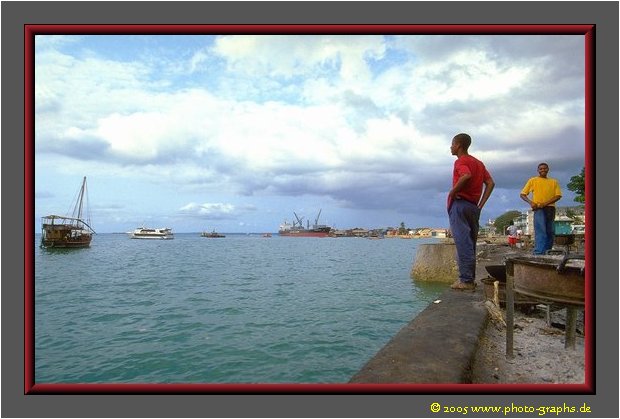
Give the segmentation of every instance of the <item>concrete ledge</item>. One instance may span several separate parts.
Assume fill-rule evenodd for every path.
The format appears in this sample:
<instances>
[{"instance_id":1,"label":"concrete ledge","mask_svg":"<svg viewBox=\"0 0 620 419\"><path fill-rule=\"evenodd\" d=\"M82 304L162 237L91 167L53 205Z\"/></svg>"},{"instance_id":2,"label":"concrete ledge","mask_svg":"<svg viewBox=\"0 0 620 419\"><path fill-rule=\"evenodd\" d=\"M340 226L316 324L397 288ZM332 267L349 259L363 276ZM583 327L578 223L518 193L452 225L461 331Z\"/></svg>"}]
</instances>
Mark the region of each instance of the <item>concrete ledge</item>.
<instances>
[{"instance_id":1,"label":"concrete ledge","mask_svg":"<svg viewBox=\"0 0 620 419\"><path fill-rule=\"evenodd\" d=\"M451 283L458 277L459 273L456 261L457 256L456 251L456 245L453 243L434 243L430 244L421 244L416 251L415 260L410 275L411 278L418 281L423 281Z\"/></svg>"},{"instance_id":2,"label":"concrete ledge","mask_svg":"<svg viewBox=\"0 0 620 419\"><path fill-rule=\"evenodd\" d=\"M459 291L448 289L439 297L441 303L430 305L397 333L350 381L350 383L471 383L472 367L477 350L479 339L485 329L488 319L487 311L484 305L481 284L479 283L475 292Z\"/></svg>"}]
</instances>

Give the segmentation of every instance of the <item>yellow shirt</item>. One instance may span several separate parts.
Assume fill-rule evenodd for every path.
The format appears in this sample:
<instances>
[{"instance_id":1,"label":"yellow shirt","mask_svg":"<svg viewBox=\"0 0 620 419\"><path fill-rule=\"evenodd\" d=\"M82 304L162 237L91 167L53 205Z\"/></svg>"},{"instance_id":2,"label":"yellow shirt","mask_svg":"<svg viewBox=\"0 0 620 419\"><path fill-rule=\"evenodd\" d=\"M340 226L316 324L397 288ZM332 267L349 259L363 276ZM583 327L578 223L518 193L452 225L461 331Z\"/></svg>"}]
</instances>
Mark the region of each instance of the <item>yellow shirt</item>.
<instances>
[{"instance_id":1,"label":"yellow shirt","mask_svg":"<svg viewBox=\"0 0 620 419\"><path fill-rule=\"evenodd\" d=\"M550 200L557 195L562 196L562 194L558 181L552 178L545 178L538 176L529 179L521 192L522 194L527 195L531 192L533 192L532 201L537 204L542 204ZM555 203L549 205L555 207Z\"/></svg>"}]
</instances>

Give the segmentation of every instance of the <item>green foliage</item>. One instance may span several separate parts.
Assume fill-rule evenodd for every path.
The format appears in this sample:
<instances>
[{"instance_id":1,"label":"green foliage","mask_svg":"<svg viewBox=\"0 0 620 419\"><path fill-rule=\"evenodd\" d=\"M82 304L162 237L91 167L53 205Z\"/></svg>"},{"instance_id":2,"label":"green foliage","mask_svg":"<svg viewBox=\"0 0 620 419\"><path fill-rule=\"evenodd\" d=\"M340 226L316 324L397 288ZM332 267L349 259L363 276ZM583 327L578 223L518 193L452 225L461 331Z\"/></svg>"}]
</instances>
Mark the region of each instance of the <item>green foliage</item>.
<instances>
[{"instance_id":1,"label":"green foliage","mask_svg":"<svg viewBox=\"0 0 620 419\"><path fill-rule=\"evenodd\" d=\"M580 175L572 176L568 184L567 183L567 188L572 191L576 194L574 201L580 203L585 204L585 167L583 167Z\"/></svg>"},{"instance_id":2,"label":"green foliage","mask_svg":"<svg viewBox=\"0 0 620 419\"><path fill-rule=\"evenodd\" d=\"M507 212L496 218L494 224L496 231L496 233L501 234L505 234L507 228L511 221L512 221L517 217L521 215L521 212L517 210L512 210Z\"/></svg>"},{"instance_id":3,"label":"green foliage","mask_svg":"<svg viewBox=\"0 0 620 419\"><path fill-rule=\"evenodd\" d=\"M408 231L406 227L404 222L401 222L400 225L399 231L399 235L404 235L408 233Z\"/></svg>"},{"instance_id":4,"label":"green foliage","mask_svg":"<svg viewBox=\"0 0 620 419\"><path fill-rule=\"evenodd\" d=\"M567 217L573 219L571 220L576 220L576 214L574 210L570 208L566 208L565 213L565 214Z\"/></svg>"}]
</instances>

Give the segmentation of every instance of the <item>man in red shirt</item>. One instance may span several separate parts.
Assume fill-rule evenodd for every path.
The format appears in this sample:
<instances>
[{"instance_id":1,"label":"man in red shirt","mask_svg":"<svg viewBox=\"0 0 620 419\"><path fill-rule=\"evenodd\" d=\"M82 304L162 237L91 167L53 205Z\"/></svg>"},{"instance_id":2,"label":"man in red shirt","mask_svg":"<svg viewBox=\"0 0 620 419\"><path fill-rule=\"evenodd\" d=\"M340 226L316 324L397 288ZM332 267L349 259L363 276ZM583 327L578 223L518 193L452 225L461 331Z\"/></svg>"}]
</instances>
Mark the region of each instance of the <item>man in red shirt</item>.
<instances>
[{"instance_id":1,"label":"man in red shirt","mask_svg":"<svg viewBox=\"0 0 620 419\"><path fill-rule=\"evenodd\" d=\"M479 220L481 211L491 194L495 184L491 176L481 161L468 154L468 150L471 143L471 137L467 134L461 133L454 137L450 147L452 155L458 156L454 164L453 179L453 185L448 195L448 210L450 226L457 250L457 260L459 271L459 279L452 284L450 288L462 290L475 290L476 245L479 229Z\"/></svg>"}]
</instances>

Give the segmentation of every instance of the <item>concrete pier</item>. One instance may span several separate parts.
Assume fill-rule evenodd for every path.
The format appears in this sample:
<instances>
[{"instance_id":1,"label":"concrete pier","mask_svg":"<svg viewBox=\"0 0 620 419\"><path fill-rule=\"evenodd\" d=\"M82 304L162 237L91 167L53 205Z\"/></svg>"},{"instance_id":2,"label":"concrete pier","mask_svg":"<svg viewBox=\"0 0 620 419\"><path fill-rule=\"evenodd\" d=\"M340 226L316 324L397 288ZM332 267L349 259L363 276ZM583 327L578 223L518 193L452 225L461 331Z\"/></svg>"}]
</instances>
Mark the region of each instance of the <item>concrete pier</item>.
<instances>
[{"instance_id":1,"label":"concrete pier","mask_svg":"<svg viewBox=\"0 0 620 419\"><path fill-rule=\"evenodd\" d=\"M475 291L458 291L447 288L437 299L399 331L390 341L351 378L350 383L365 383L452 384L471 383L473 367L479 345L479 340L486 329L488 322L488 313L484 303L484 292L479 279L486 277L485 264L498 264L502 256L497 256L490 260L478 261L476 272L478 286ZM415 280L453 282L458 276L455 259L456 255L455 245L448 243L420 245L411 275ZM480 253L483 257L487 252L480 247Z\"/></svg>"},{"instance_id":2,"label":"concrete pier","mask_svg":"<svg viewBox=\"0 0 620 419\"><path fill-rule=\"evenodd\" d=\"M352 377L349 383L433 383L438 384L471 383L473 363L478 346L479 339L487 324L487 312L482 302L481 286L476 291L470 292L447 290L439 297L440 303L430 305L397 333L359 372Z\"/></svg>"},{"instance_id":3,"label":"concrete pier","mask_svg":"<svg viewBox=\"0 0 620 419\"><path fill-rule=\"evenodd\" d=\"M423 244L418 247L410 275L412 279L419 281L453 283L458 277L458 267L456 261L456 248L455 243L443 243Z\"/></svg>"}]
</instances>

